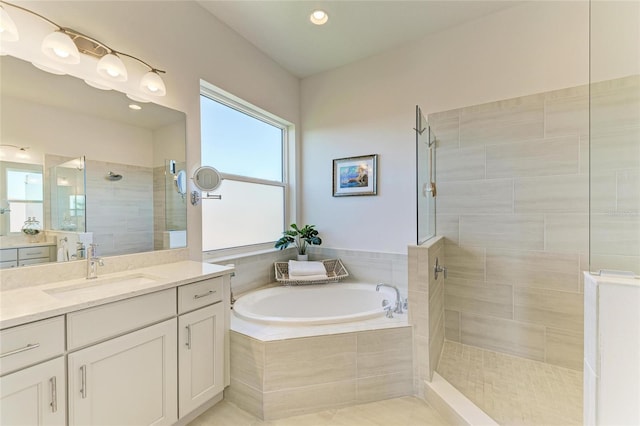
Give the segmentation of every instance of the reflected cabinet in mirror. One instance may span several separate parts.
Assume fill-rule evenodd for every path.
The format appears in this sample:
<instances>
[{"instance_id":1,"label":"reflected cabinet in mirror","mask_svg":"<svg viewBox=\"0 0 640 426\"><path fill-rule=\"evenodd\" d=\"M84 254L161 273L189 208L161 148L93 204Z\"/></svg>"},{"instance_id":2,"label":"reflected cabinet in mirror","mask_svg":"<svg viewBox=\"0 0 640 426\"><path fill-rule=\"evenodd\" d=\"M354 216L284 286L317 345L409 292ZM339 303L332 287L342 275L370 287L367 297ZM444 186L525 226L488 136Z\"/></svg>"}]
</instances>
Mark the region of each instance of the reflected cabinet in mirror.
<instances>
[{"instance_id":1,"label":"reflected cabinet in mirror","mask_svg":"<svg viewBox=\"0 0 640 426\"><path fill-rule=\"evenodd\" d=\"M151 103L134 102L120 92L99 90L74 77L47 73L21 60L3 55L0 59L0 90L2 110L0 117L0 246L4 259L22 247L44 246L43 261L64 261L82 258L87 244L96 242L100 256L135 253L186 246L186 119L184 113ZM43 230L34 238L21 230L30 219L38 221ZM21 261L17 260L2 262L4 267L21 266Z\"/></svg>"}]
</instances>

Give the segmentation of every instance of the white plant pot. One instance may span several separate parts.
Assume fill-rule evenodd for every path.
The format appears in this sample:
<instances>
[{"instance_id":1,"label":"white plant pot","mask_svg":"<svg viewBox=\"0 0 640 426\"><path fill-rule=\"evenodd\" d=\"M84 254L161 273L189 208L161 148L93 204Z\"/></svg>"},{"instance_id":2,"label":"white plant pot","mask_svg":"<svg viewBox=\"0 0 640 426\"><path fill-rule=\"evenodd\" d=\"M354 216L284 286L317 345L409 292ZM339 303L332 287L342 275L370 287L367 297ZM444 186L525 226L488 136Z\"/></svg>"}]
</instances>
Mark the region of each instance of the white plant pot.
<instances>
[{"instance_id":1,"label":"white plant pot","mask_svg":"<svg viewBox=\"0 0 640 426\"><path fill-rule=\"evenodd\" d=\"M308 261L308 256L307 254L303 255L299 254L297 256L297 260L300 261Z\"/></svg>"}]
</instances>

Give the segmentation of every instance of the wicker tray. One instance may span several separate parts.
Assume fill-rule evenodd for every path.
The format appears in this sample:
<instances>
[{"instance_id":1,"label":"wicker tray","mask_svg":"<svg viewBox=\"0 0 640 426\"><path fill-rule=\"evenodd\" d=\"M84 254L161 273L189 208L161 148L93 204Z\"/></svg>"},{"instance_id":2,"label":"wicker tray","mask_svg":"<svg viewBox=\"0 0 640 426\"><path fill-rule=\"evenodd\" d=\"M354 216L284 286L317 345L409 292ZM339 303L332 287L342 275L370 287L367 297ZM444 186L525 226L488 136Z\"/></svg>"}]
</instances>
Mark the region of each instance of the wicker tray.
<instances>
[{"instance_id":1,"label":"wicker tray","mask_svg":"<svg viewBox=\"0 0 640 426\"><path fill-rule=\"evenodd\" d=\"M348 277L349 273L339 259L330 259L321 261L324 265L327 275L326 279L316 281L304 280L293 280L289 279L288 270L288 262L275 262L274 266L275 268L275 276L277 281L283 283L283 285L296 285L319 284L323 283L336 282L343 278Z\"/></svg>"}]
</instances>

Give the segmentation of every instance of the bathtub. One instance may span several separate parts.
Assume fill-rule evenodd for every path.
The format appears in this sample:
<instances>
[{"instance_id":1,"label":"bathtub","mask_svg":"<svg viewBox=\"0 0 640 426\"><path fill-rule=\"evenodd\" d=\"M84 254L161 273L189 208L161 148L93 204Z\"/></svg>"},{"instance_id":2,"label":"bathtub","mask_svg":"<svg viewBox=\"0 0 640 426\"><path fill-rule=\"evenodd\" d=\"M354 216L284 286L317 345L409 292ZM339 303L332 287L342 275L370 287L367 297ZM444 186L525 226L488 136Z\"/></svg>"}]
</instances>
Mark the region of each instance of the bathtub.
<instances>
[{"instance_id":1,"label":"bathtub","mask_svg":"<svg viewBox=\"0 0 640 426\"><path fill-rule=\"evenodd\" d=\"M233 309L236 316L248 321L265 324L284 325L303 325L337 324L364 320L377 317L383 317L385 313L383 302L395 304L395 290L382 286L378 292L375 284L353 283L336 283L332 284L274 287L258 290L241 297L235 302Z\"/></svg>"}]
</instances>

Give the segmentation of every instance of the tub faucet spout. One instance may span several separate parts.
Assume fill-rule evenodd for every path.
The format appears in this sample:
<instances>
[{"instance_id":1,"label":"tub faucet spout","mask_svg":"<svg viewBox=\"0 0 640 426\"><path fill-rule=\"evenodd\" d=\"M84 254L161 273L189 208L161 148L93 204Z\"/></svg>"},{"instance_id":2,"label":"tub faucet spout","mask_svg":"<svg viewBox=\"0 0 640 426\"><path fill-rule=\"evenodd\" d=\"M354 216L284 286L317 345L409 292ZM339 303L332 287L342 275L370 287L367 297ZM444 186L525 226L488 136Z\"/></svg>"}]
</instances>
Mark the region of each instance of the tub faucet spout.
<instances>
[{"instance_id":1,"label":"tub faucet spout","mask_svg":"<svg viewBox=\"0 0 640 426\"><path fill-rule=\"evenodd\" d=\"M376 286L376 291L379 291L381 287L385 286L394 289L396 293L396 304L394 309L393 312L396 313L402 314L403 312L403 304L400 292L397 286L392 285L384 283L381 283Z\"/></svg>"}]
</instances>

